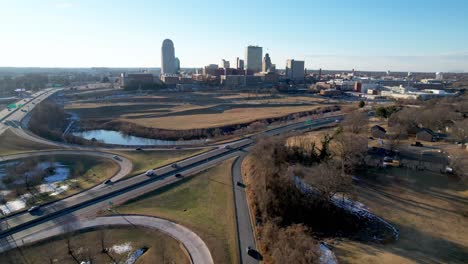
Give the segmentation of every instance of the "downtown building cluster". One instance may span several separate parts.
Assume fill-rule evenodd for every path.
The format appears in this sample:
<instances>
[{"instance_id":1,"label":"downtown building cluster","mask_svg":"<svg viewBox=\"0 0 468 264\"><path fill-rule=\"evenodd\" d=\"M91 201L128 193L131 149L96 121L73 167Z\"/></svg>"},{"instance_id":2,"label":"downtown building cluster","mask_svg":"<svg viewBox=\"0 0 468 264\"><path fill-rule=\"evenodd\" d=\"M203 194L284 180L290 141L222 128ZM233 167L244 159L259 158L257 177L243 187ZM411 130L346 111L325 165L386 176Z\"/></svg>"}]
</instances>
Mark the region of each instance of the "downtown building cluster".
<instances>
[{"instance_id":1,"label":"downtown building cluster","mask_svg":"<svg viewBox=\"0 0 468 264\"><path fill-rule=\"evenodd\" d=\"M277 70L269 54L263 54L263 48L258 46L248 46L245 48L244 59L237 57L235 62L231 64L228 60L222 58L219 64L211 64L207 65L202 68L197 68L190 72L181 71L179 59L176 56L174 44L169 38L163 41L161 49L161 70L159 76L149 72L127 73L121 73L121 85L125 87L133 86L143 89L149 86L160 85L166 87L175 87L181 90L188 90L195 88L206 86L215 86L228 88L259 87L272 87L279 84L288 85L298 85L304 83L306 75L305 62L300 60L289 59L286 61L284 70Z\"/></svg>"}]
</instances>

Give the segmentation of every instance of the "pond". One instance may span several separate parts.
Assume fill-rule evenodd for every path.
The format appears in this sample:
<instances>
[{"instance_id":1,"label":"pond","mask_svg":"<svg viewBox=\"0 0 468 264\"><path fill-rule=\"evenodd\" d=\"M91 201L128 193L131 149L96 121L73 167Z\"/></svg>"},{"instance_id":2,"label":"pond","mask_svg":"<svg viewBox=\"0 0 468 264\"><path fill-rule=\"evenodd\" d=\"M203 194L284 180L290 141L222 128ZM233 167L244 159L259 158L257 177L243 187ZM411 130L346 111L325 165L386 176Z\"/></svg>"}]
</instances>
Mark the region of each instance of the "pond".
<instances>
[{"instance_id":1,"label":"pond","mask_svg":"<svg viewBox=\"0 0 468 264\"><path fill-rule=\"evenodd\" d=\"M208 139L192 140L163 140L146 138L126 135L118 131L108 130L100 129L102 130L93 130L71 133L75 136L84 138L90 140L95 139L106 144L122 145L137 146L160 146L183 145L191 145L202 144L209 141Z\"/></svg>"}]
</instances>

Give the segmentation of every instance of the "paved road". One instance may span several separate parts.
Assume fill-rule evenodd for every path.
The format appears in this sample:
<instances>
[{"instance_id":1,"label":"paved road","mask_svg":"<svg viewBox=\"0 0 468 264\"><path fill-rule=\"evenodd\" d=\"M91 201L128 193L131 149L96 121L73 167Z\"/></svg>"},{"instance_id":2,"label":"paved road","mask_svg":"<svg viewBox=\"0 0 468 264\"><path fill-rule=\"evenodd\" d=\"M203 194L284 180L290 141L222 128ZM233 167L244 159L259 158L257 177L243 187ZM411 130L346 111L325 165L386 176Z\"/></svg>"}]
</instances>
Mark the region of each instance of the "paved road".
<instances>
[{"instance_id":1,"label":"paved road","mask_svg":"<svg viewBox=\"0 0 468 264\"><path fill-rule=\"evenodd\" d=\"M100 217L89 220L77 221L65 223L62 225L57 225L51 228L47 229L22 237L16 237L16 244L5 244L0 246L0 252L2 252L15 247L33 243L41 240L77 230L94 228L98 227L119 226L131 225L132 226L138 226L155 229L164 233L174 238L182 244L189 254L191 263L198 264L210 264L214 263L208 247L198 235L187 228L181 225L164 219L146 216L126 215Z\"/></svg>"},{"instance_id":2,"label":"paved road","mask_svg":"<svg viewBox=\"0 0 468 264\"><path fill-rule=\"evenodd\" d=\"M258 263L258 261L252 257L247 254L247 249L250 245L250 247L255 248L256 243L255 242L253 229L254 223L251 223L251 218L249 209L246 197L245 188L237 185L237 182L243 183L241 172L241 165L244 158L246 154L243 154L236 159L232 166L232 174L234 193L235 205L237 222L238 236L239 252L241 263L251 264L249 263Z\"/></svg>"}]
</instances>

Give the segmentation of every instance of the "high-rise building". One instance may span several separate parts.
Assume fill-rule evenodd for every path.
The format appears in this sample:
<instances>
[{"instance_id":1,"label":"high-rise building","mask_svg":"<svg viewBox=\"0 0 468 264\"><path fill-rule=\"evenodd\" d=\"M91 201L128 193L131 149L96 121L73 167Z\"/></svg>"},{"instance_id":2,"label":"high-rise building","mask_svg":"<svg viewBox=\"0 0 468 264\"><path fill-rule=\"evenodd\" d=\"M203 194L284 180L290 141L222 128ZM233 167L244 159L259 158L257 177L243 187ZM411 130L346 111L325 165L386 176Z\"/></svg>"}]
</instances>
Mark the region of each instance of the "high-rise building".
<instances>
[{"instance_id":1,"label":"high-rise building","mask_svg":"<svg viewBox=\"0 0 468 264\"><path fill-rule=\"evenodd\" d=\"M434 79L439 80L443 80L443 73L439 72L436 73L436 78Z\"/></svg>"},{"instance_id":2,"label":"high-rise building","mask_svg":"<svg viewBox=\"0 0 468 264\"><path fill-rule=\"evenodd\" d=\"M175 63L176 73L179 73L180 71L180 61L178 57L175 57Z\"/></svg>"},{"instance_id":3,"label":"high-rise building","mask_svg":"<svg viewBox=\"0 0 468 264\"><path fill-rule=\"evenodd\" d=\"M226 68L224 69L230 68L230 62L224 59L222 59L220 64L219 67L220 68Z\"/></svg>"},{"instance_id":4,"label":"high-rise building","mask_svg":"<svg viewBox=\"0 0 468 264\"><path fill-rule=\"evenodd\" d=\"M260 72L262 69L262 58L263 54L262 47L254 46L247 46L245 50L245 56L246 70L248 70L254 73Z\"/></svg>"},{"instance_id":5,"label":"high-rise building","mask_svg":"<svg viewBox=\"0 0 468 264\"><path fill-rule=\"evenodd\" d=\"M299 61L292 59L288 59L286 63L286 76L287 78L292 80L299 81L304 80L305 74L304 65L305 65L304 61Z\"/></svg>"},{"instance_id":6,"label":"high-rise building","mask_svg":"<svg viewBox=\"0 0 468 264\"><path fill-rule=\"evenodd\" d=\"M271 64L271 59L268 53L266 53L264 58L263 59L262 68L262 72L269 72L271 70L272 62Z\"/></svg>"},{"instance_id":7,"label":"high-rise building","mask_svg":"<svg viewBox=\"0 0 468 264\"><path fill-rule=\"evenodd\" d=\"M237 65L236 63L237 69L244 69L244 60L243 60L238 57L237 58Z\"/></svg>"},{"instance_id":8,"label":"high-rise building","mask_svg":"<svg viewBox=\"0 0 468 264\"><path fill-rule=\"evenodd\" d=\"M161 61L161 74L175 74L176 72L176 68L175 51L173 42L169 39L165 39L163 42L162 46Z\"/></svg>"}]
</instances>

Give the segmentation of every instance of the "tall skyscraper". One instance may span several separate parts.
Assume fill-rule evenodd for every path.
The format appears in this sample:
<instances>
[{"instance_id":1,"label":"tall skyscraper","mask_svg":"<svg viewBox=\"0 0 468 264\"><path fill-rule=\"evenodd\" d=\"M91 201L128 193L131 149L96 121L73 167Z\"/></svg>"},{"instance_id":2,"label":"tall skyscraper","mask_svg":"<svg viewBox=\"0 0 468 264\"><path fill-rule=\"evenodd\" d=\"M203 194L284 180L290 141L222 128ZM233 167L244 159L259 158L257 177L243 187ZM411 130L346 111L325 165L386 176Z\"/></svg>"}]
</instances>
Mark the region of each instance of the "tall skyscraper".
<instances>
[{"instance_id":1,"label":"tall skyscraper","mask_svg":"<svg viewBox=\"0 0 468 264\"><path fill-rule=\"evenodd\" d=\"M262 47L254 46L247 46L245 52L246 69L251 71L254 73L260 72L262 69L262 58L263 54Z\"/></svg>"},{"instance_id":2,"label":"tall skyscraper","mask_svg":"<svg viewBox=\"0 0 468 264\"><path fill-rule=\"evenodd\" d=\"M161 74L175 74L176 72L176 68L175 51L173 42L169 39L165 39L163 42L162 46L161 61L162 59L161 66Z\"/></svg>"},{"instance_id":3,"label":"tall skyscraper","mask_svg":"<svg viewBox=\"0 0 468 264\"><path fill-rule=\"evenodd\" d=\"M286 76L287 78L292 80L299 81L304 80L305 74L304 65L305 65L304 61L299 61L291 59L288 59L286 63Z\"/></svg>"},{"instance_id":4,"label":"tall skyscraper","mask_svg":"<svg viewBox=\"0 0 468 264\"><path fill-rule=\"evenodd\" d=\"M266 53L264 58L263 59L262 68L262 72L268 72L270 71L272 66L271 59L268 53Z\"/></svg>"},{"instance_id":5,"label":"tall skyscraper","mask_svg":"<svg viewBox=\"0 0 468 264\"><path fill-rule=\"evenodd\" d=\"M438 80L443 80L443 73L441 72L437 72L435 76L436 76L435 79Z\"/></svg>"},{"instance_id":6,"label":"tall skyscraper","mask_svg":"<svg viewBox=\"0 0 468 264\"><path fill-rule=\"evenodd\" d=\"M180 71L180 61L178 57L175 57L175 63L176 73L179 73Z\"/></svg>"},{"instance_id":7,"label":"tall skyscraper","mask_svg":"<svg viewBox=\"0 0 468 264\"><path fill-rule=\"evenodd\" d=\"M237 58L237 65L236 63L237 69L244 69L244 60L243 60L238 57Z\"/></svg>"}]
</instances>

